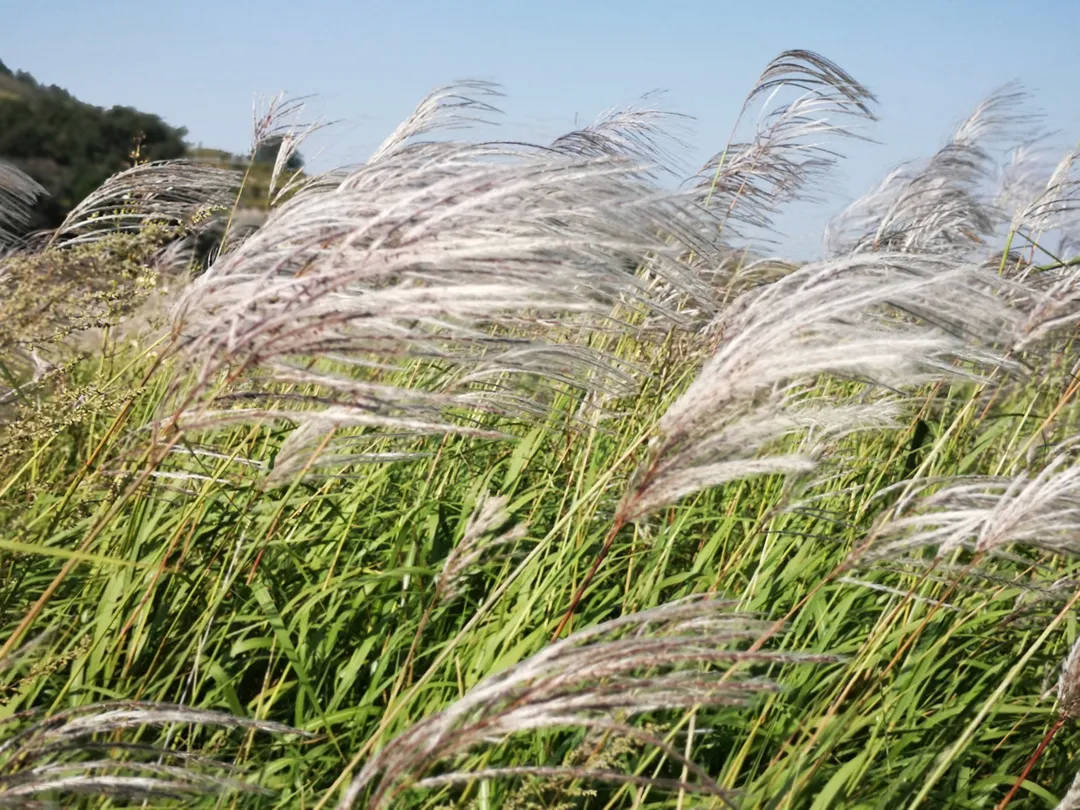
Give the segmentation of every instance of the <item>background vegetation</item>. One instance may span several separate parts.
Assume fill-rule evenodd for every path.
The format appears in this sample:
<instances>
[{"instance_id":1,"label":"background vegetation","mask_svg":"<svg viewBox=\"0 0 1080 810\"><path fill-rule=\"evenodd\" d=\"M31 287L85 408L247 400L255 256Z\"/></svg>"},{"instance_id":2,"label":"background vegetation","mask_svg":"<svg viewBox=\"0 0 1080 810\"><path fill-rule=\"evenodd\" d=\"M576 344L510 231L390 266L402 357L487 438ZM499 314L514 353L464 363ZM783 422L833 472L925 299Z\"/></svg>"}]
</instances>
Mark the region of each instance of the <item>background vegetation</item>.
<instances>
[{"instance_id":1,"label":"background vegetation","mask_svg":"<svg viewBox=\"0 0 1080 810\"><path fill-rule=\"evenodd\" d=\"M50 192L35 209L35 226L55 228L70 210L111 175L131 165L133 149L138 149L137 159L155 160L178 158L185 154L184 129L171 127L155 115L140 112L130 107L114 106L107 110L81 102L60 87L40 85L30 74L20 71L14 73L0 62L0 157L29 174Z\"/></svg>"},{"instance_id":2,"label":"background vegetation","mask_svg":"<svg viewBox=\"0 0 1080 810\"><path fill-rule=\"evenodd\" d=\"M35 205L31 226L38 228L55 228L74 207L113 174L138 162L189 158L251 173L239 207L261 209L268 207L266 193L281 137L272 135L256 145L253 160L221 150L190 146L185 142L186 128L170 126L156 115L120 105L105 109L82 102L60 87L40 85L28 72L11 70L0 61L0 159L20 169L44 187L48 193ZM287 169L294 171L303 167L303 157L297 152L290 153Z\"/></svg>"},{"instance_id":3,"label":"background vegetation","mask_svg":"<svg viewBox=\"0 0 1080 810\"><path fill-rule=\"evenodd\" d=\"M95 187L48 233L26 234L41 188L8 166L0 181L0 511L0 805L469 808L912 807L1074 807L1080 655L1076 654L1080 469L1076 464L1075 241L1080 188L1072 154L1050 157L1029 140L1033 120L1017 87L995 91L930 158L901 167L831 224L826 259L798 267L754 242L784 203L805 197L874 110L873 94L823 56L794 50L769 63L747 99L744 127L698 175L671 192L669 115L644 107L622 110L543 146L431 139L494 112L498 89L473 81L434 91L363 165L310 178L298 174L299 106L275 99L254 136L266 156L266 223L242 228L235 215L250 180L225 157L134 164ZM20 105L55 103L81 116L74 100L48 90Z\"/></svg>"}]
</instances>

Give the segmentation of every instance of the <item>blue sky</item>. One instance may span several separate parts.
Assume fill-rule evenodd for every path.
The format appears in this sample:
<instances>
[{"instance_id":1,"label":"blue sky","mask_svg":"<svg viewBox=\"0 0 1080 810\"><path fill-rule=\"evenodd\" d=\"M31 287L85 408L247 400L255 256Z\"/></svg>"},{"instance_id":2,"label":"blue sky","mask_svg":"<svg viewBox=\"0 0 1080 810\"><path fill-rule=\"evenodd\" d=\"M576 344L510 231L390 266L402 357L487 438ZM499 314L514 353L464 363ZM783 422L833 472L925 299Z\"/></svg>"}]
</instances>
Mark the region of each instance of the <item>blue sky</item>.
<instances>
[{"instance_id":1,"label":"blue sky","mask_svg":"<svg viewBox=\"0 0 1080 810\"><path fill-rule=\"evenodd\" d=\"M686 168L692 171L724 145L744 97L767 61L789 47L816 50L840 64L878 95L881 121L864 132L882 143L845 145L849 157L829 179L827 205L802 209L781 221L791 253L813 254L826 217L865 190L896 162L929 154L941 145L954 125L994 88L1014 78L1024 83L1063 148L1080 141L1080 59L1077 0L1018 2L633 2L393 2L241 2L196 0L178 3L65 0L0 0L6 30L0 40L0 60L98 105L128 104L160 115L173 125L188 127L190 142L242 152L249 145L252 99L282 90L294 95L318 94L309 107L316 116L341 121L303 149L311 168L361 161L429 89L457 78L478 78L500 82L507 94L499 136L544 141L650 90L664 89L663 106L695 117L687 132Z\"/></svg>"}]
</instances>

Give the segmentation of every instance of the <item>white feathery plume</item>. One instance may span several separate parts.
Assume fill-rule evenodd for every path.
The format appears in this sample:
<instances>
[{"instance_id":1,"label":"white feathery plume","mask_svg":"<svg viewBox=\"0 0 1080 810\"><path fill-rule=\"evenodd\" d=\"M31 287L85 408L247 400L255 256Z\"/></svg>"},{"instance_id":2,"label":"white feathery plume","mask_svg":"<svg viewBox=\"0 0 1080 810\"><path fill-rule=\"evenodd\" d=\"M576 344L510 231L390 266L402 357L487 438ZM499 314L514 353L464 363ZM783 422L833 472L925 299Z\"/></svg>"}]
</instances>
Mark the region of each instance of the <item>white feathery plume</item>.
<instances>
[{"instance_id":1,"label":"white feathery plume","mask_svg":"<svg viewBox=\"0 0 1080 810\"><path fill-rule=\"evenodd\" d=\"M1055 810L1076 810L1080 809L1080 772L1078 772L1066 793L1055 807Z\"/></svg>"},{"instance_id":2,"label":"white feathery plume","mask_svg":"<svg viewBox=\"0 0 1080 810\"><path fill-rule=\"evenodd\" d=\"M811 199L803 189L821 177L835 164L840 154L823 142L834 137L861 137L838 121L876 120L870 106L876 100L871 92L831 61L813 52L795 50L782 53L766 67L743 105L743 115L759 97L768 95L770 103L778 90L790 87L804 92L792 102L763 110L752 140L746 143L732 143L708 161L695 178L698 192L705 204L716 209L722 218L767 229L780 206L795 199Z\"/></svg>"},{"instance_id":3,"label":"white feathery plume","mask_svg":"<svg viewBox=\"0 0 1080 810\"><path fill-rule=\"evenodd\" d=\"M339 802L339 810L350 808L366 793L366 807L374 810L391 805L403 790L497 776L563 777L635 783L634 775L569 766L520 766L479 771L449 769L424 779L424 774L439 763L449 763L480 746L497 744L516 734L541 729L580 727L615 731L661 749L698 778L693 782L644 779L645 783L726 797L730 794L672 747L631 723L635 714L704 705L742 705L757 692L776 690L772 681L736 676L730 668L756 662L820 662L836 660L834 656L739 650L738 642L753 639L771 627L770 623L729 611L733 603L697 596L617 618L579 631L498 674L486 678L445 709L420 721L394 738L366 762Z\"/></svg>"},{"instance_id":4,"label":"white feathery plume","mask_svg":"<svg viewBox=\"0 0 1080 810\"><path fill-rule=\"evenodd\" d=\"M517 524L500 532L510 518L507 508L508 498L504 496L493 496L485 494L480 497L466 522L463 537L446 558L435 584L437 601L445 601L461 594L466 577L481 560L490 561L492 553L525 537L527 533L527 524Z\"/></svg>"},{"instance_id":5,"label":"white feathery plume","mask_svg":"<svg viewBox=\"0 0 1080 810\"><path fill-rule=\"evenodd\" d=\"M994 177L996 162L988 147L1019 137L1019 128L1035 118L1018 110L1028 95L1016 85L1007 85L991 93L956 130L948 143L923 165L907 164L891 172L874 191L853 203L829 224L824 237L829 254L836 256L855 251L880 250L953 253L967 251L988 241L1007 219L991 198L986 185Z\"/></svg>"},{"instance_id":6,"label":"white feathery plume","mask_svg":"<svg viewBox=\"0 0 1080 810\"><path fill-rule=\"evenodd\" d=\"M1017 315L1002 302L996 275L925 256L855 254L846 258L806 265L762 289L743 295L713 327L719 344L694 381L661 417L649 457L639 468L617 511L616 526L635 520L687 494L737 478L771 472L800 472L814 467L814 459L803 453L759 457L760 451L785 436L807 430L818 440L860 429L886 427L894 416L888 402L857 406L806 402L802 384L823 373L863 379L895 389L949 376L972 374L957 363L1004 364L993 348L1012 339Z\"/></svg>"},{"instance_id":7,"label":"white feathery plume","mask_svg":"<svg viewBox=\"0 0 1080 810\"><path fill-rule=\"evenodd\" d=\"M1058 718L1045 734L1005 798L998 804L996 809L1005 808L1017 793L1053 736L1069 721L1080 717L1080 639L1072 645L1068 655L1063 663L1057 686L1057 710ZM1080 783L1080 776L1074 777L1074 781L1057 806L1058 809L1076 807L1080 802L1080 792L1077 787Z\"/></svg>"},{"instance_id":8,"label":"white feathery plume","mask_svg":"<svg viewBox=\"0 0 1080 810\"><path fill-rule=\"evenodd\" d=\"M562 153L589 157L622 156L640 161L649 176L658 173L677 175L679 171L678 161L670 147L685 148L686 144L671 132L670 125L687 117L650 106L650 94L642 98L642 104L606 111L589 125L556 138L551 144L552 149Z\"/></svg>"},{"instance_id":9,"label":"white feathery plume","mask_svg":"<svg viewBox=\"0 0 1080 810\"><path fill-rule=\"evenodd\" d=\"M214 407L213 390L223 373L248 378L252 386L241 396L264 405L266 419L281 419L283 406L273 404L282 383L316 387L306 398L293 391L285 405L293 421L316 420L308 435L333 422L420 433L458 431L465 412L530 413L528 390L537 380L617 395L633 389L627 369L585 345L591 330L633 328L610 317L615 305L671 316L634 269L646 255L651 273L685 294L707 300L712 294L677 257L689 249L707 254L712 219L681 195L656 191L640 174L640 165L621 156L587 157L519 144L405 144L404 140L433 126L449 100L470 109L456 94L443 94L380 150L377 159L346 174L315 181L271 213L265 225L215 264L188 288L176 307L175 330L180 345L196 365L197 379L178 424L196 426L228 416ZM372 377L417 361L439 369L443 379L425 394L385 385ZM305 414L312 406L336 408L322 416Z\"/></svg>"},{"instance_id":10,"label":"white feathery plume","mask_svg":"<svg viewBox=\"0 0 1080 810\"><path fill-rule=\"evenodd\" d=\"M466 128L479 123L489 123L486 116L500 113L499 109L482 99L502 97L498 84L477 80L462 80L436 89L423 99L408 118L403 121L380 145L368 161L376 162L402 149L417 137L434 131Z\"/></svg>"},{"instance_id":11,"label":"white feathery plume","mask_svg":"<svg viewBox=\"0 0 1080 810\"><path fill-rule=\"evenodd\" d=\"M1073 644L1063 663L1057 686L1058 713L1073 719L1080 717L1080 637Z\"/></svg>"},{"instance_id":12,"label":"white feathery plume","mask_svg":"<svg viewBox=\"0 0 1080 810\"><path fill-rule=\"evenodd\" d=\"M159 725L185 724L304 734L280 723L245 719L234 715L164 703L132 701L117 701L84 706L59 712L43 719L32 713L18 718L24 722L0 742L0 807L34 808L43 806L39 797L85 795L143 801L159 798L186 798L229 791L270 792L227 775L238 771L233 765L204 756L147 743L122 742L114 738L117 731ZM108 735L104 740L96 739L97 735Z\"/></svg>"},{"instance_id":13,"label":"white feathery plume","mask_svg":"<svg viewBox=\"0 0 1080 810\"><path fill-rule=\"evenodd\" d=\"M262 147L276 146L276 155L267 190L268 200L272 206L301 185L302 169L297 169L281 185L281 176L302 143L312 134L329 125L321 121L303 122L300 117L305 108L306 97L289 97L281 92L261 104L257 100L253 106L253 133L251 151L252 160Z\"/></svg>"},{"instance_id":14,"label":"white feathery plume","mask_svg":"<svg viewBox=\"0 0 1080 810\"><path fill-rule=\"evenodd\" d=\"M1027 295L1022 307L1026 315L1019 327L1019 338L1016 345L1016 350L1027 350L1045 343L1055 337L1066 333L1080 321L1080 276L1073 267L1061 267L1035 274L1030 274L1023 280Z\"/></svg>"},{"instance_id":15,"label":"white feathery plume","mask_svg":"<svg viewBox=\"0 0 1080 810\"><path fill-rule=\"evenodd\" d=\"M942 482L931 480L910 486L888 520L873 532L870 552L861 559L868 561L884 557L898 557L925 547L935 548L937 557L946 556L959 548L994 555L1004 554L1009 545L1019 543L1037 547L1058 555L1071 556L1080 554L1080 467L1074 463L1072 446L1059 446L1044 467L1036 472L1007 476L983 476L955 478L928 496L925 489Z\"/></svg>"},{"instance_id":16,"label":"white feathery plume","mask_svg":"<svg viewBox=\"0 0 1080 810\"><path fill-rule=\"evenodd\" d=\"M47 194L46 190L38 183L19 169L0 160L0 249L16 243L30 218L33 205L41 197Z\"/></svg>"},{"instance_id":17,"label":"white feathery plume","mask_svg":"<svg viewBox=\"0 0 1080 810\"><path fill-rule=\"evenodd\" d=\"M1049 149L1045 135L1040 134L1028 139L1009 150L1007 158L1000 169L998 189L994 204L1004 212L1013 212L1014 222L1018 217L1044 189L1048 175L1047 160Z\"/></svg>"},{"instance_id":18,"label":"white feathery plume","mask_svg":"<svg viewBox=\"0 0 1080 810\"><path fill-rule=\"evenodd\" d=\"M1038 235L1053 230L1075 226L1080 220L1080 151L1069 151L1060 160L1049 175L1044 186L1028 203L1024 208L1018 210L1012 224L1013 230L1024 225Z\"/></svg>"},{"instance_id":19,"label":"white feathery plume","mask_svg":"<svg viewBox=\"0 0 1080 810\"><path fill-rule=\"evenodd\" d=\"M51 244L73 244L92 241L117 232L136 232L151 221L191 229L206 219L206 212L232 204L241 176L233 171L182 160L171 160L142 164L115 174L73 208L51 237Z\"/></svg>"}]
</instances>

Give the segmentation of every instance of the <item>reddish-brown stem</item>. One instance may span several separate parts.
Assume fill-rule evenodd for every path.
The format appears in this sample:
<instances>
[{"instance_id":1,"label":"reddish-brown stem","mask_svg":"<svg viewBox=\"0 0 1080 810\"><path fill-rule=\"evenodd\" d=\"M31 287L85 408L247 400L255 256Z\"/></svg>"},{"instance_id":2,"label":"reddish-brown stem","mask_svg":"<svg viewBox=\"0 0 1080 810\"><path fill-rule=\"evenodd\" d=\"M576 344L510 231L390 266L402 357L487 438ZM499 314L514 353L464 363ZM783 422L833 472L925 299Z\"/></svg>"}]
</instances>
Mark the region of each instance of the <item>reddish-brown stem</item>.
<instances>
[{"instance_id":1,"label":"reddish-brown stem","mask_svg":"<svg viewBox=\"0 0 1080 810\"><path fill-rule=\"evenodd\" d=\"M1063 714L1050 728L1028 761L1020 775L1009 792L995 808L995 810L1003 810L1009 803L1018 791L1053 736L1066 722L1067 717Z\"/></svg>"},{"instance_id":2,"label":"reddish-brown stem","mask_svg":"<svg viewBox=\"0 0 1080 810\"><path fill-rule=\"evenodd\" d=\"M586 589L596 573L600 565L608 553L618 532L625 524L625 520L617 517L606 537L603 545L583 581L576 591L566 612L552 636L552 642L556 642L568 623L582 598Z\"/></svg>"}]
</instances>

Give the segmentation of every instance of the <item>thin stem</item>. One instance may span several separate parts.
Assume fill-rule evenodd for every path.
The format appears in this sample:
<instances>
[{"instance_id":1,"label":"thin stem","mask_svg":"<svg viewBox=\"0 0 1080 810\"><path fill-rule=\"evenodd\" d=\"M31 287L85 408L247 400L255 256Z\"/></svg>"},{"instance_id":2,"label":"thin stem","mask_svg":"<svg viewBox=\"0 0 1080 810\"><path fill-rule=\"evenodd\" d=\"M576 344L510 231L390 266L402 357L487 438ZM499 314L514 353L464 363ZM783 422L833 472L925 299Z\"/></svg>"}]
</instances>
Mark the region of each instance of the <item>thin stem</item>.
<instances>
[{"instance_id":1,"label":"thin stem","mask_svg":"<svg viewBox=\"0 0 1080 810\"><path fill-rule=\"evenodd\" d=\"M995 808L995 810L1003 810L1016 794L1055 733L1065 724L1067 717L1063 714L1050 728L1030 758L1016 781L1008 793Z\"/></svg>"},{"instance_id":2,"label":"thin stem","mask_svg":"<svg viewBox=\"0 0 1080 810\"><path fill-rule=\"evenodd\" d=\"M606 536L604 543L583 581L576 591L563 617L552 636L552 642L556 642L572 616L584 594L585 590L591 582L601 564L609 552L617 533L625 524L625 519L617 518Z\"/></svg>"},{"instance_id":3,"label":"thin stem","mask_svg":"<svg viewBox=\"0 0 1080 810\"><path fill-rule=\"evenodd\" d=\"M909 810L913 810L922 804L953 761L969 743L984 720L998 702L1004 695L1008 688L1035 653L1070 613L1080 598L1080 591L1078 589L1035 641L1013 665L1004 678L950 748L939 757L936 767L923 782L919 792L908 805Z\"/></svg>"}]
</instances>

